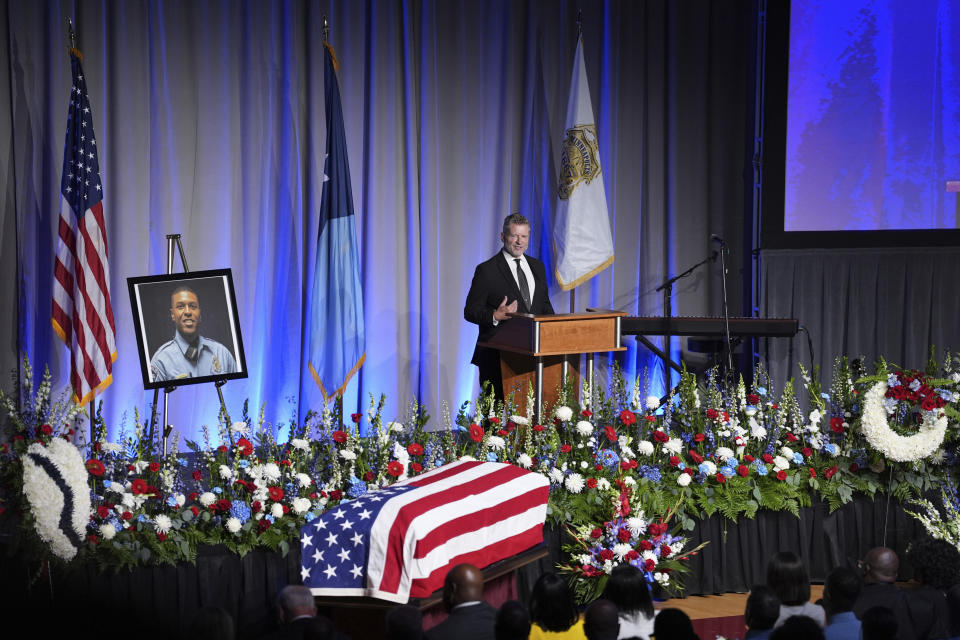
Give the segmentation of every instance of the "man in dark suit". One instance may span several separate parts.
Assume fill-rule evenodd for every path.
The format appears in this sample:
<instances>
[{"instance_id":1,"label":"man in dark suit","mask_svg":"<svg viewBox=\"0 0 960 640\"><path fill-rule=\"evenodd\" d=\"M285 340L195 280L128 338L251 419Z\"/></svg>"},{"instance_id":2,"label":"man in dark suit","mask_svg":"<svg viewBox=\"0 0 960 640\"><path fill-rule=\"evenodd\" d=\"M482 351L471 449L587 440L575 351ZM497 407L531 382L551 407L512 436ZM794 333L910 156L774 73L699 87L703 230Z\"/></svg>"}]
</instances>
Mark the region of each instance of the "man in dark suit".
<instances>
[{"instance_id":1,"label":"man in dark suit","mask_svg":"<svg viewBox=\"0 0 960 640\"><path fill-rule=\"evenodd\" d=\"M465 304L464 319L478 325L478 342L489 341L496 333L501 323L509 321L509 313L553 314L554 310L549 300L545 267L542 262L525 254L530 238L530 223L522 214L514 213L505 218L500 238L504 248L491 258L477 266ZM497 399L502 400L504 396L500 368L499 351L477 345L471 363L479 367L481 385L486 381L493 385Z\"/></svg>"},{"instance_id":2,"label":"man in dark suit","mask_svg":"<svg viewBox=\"0 0 960 640\"><path fill-rule=\"evenodd\" d=\"M497 611L483 600L483 581L482 574L478 568L469 564L461 564L452 568L445 578L443 593L443 606L449 614L445 620L425 633L425 640L493 640Z\"/></svg>"}]
</instances>

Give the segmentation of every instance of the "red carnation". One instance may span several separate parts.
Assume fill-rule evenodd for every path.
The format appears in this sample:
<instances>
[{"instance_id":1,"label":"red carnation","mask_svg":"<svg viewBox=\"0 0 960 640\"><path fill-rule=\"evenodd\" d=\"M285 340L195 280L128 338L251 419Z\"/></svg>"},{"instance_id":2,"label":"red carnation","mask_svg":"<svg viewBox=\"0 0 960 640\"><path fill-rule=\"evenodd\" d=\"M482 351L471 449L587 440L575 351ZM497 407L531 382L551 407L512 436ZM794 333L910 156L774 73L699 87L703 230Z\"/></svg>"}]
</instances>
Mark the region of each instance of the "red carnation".
<instances>
[{"instance_id":1,"label":"red carnation","mask_svg":"<svg viewBox=\"0 0 960 640\"><path fill-rule=\"evenodd\" d=\"M131 492L136 495L144 494L147 490L147 484L143 479L139 479L139 478L132 481L131 486Z\"/></svg>"},{"instance_id":2,"label":"red carnation","mask_svg":"<svg viewBox=\"0 0 960 640\"><path fill-rule=\"evenodd\" d=\"M635 550L632 549L626 553L624 557L628 561L630 561L634 560L638 558L640 554Z\"/></svg>"},{"instance_id":3,"label":"red carnation","mask_svg":"<svg viewBox=\"0 0 960 640\"><path fill-rule=\"evenodd\" d=\"M345 443L347 440L347 433L341 430L337 430L332 433L332 438L334 442L341 444Z\"/></svg>"},{"instance_id":4,"label":"red carnation","mask_svg":"<svg viewBox=\"0 0 960 640\"><path fill-rule=\"evenodd\" d=\"M40 428L40 430L43 434L48 436L52 434L52 427L48 424L43 424Z\"/></svg>"},{"instance_id":5,"label":"red carnation","mask_svg":"<svg viewBox=\"0 0 960 640\"><path fill-rule=\"evenodd\" d=\"M260 532L264 532L270 528L271 522L267 518L263 518L258 521L257 525Z\"/></svg>"},{"instance_id":6,"label":"red carnation","mask_svg":"<svg viewBox=\"0 0 960 640\"><path fill-rule=\"evenodd\" d=\"M468 428L469 433L470 437L473 441L478 443L482 441L484 434L484 430L478 425L474 424L470 424Z\"/></svg>"},{"instance_id":7,"label":"red carnation","mask_svg":"<svg viewBox=\"0 0 960 640\"><path fill-rule=\"evenodd\" d=\"M654 416L650 415L646 415L645 414L644 419L649 422L653 422L657 419Z\"/></svg>"},{"instance_id":8,"label":"red carnation","mask_svg":"<svg viewBox=\"0 0 960 640\"><path fill-rule=\"evenodd\" d=\"M283 514L285 514L289 513L290 509L290 508L288 505L284 504L280 506L282 506Z\"/></svg>"},{"instance_id":9,"label":"red carnation","mask_svg":"<svg viewBox=\"0 0 960 640\"><path fill-rule=\"evenodd\" d=\"M199 514L199 509L195 506L191 506L190 509L194 517L198 516Z\"/></svg>"},{"instance_id":10,"label":"red carnation","mask_svg":"<svg viewBox=\"0 0 960 640\"><path fill-rule=\"evenodd\" d=\"M859 471L860 467L859 466L856 462L854 462L849 465L849 471L854 473L858 471Z\"/></svg>"},{"instance_id":11,"label":"red carnation","mask_svg":"<svg viewBox=\"0 0 960 640\"><path fill-rule=\"evenodd\" d=\"M99 477L103 475L105 471L105 467L101 461L94 459L88 459L85 464L86 467L89 473L94 476Z\"/></svg>"},{"instance_id":12,"label":"red carnation","mask_svg":"<svg viewBox=\"0 0 960 640\"><path fill-rule=\"evenodd\" d=\"M813 452L811 448L807 447L803 447L801 450L802 455L805 457L809 457L811 456Z\"/></svg>"},{"instance_id":13,"label":"red carnation","mask_svg":"<svg viewBox=\"0 0 960 640\"><path fill-rule=\"evenodd\" d=\"M798 439L798 437L792 433L787 433L787 438L788 442L796 442Z\"/></svg>"},{"instance_id":14,"label":"red carnation","mask_svg":"<svg viewBox=\"0 0 960 640\"><path fill-rule=\"evenodd\" d=\"M844 430L843 425L843 418L838 417L834 417L830 419L830 426L831 430L838 434L842 434Z\"/></svg>"},{"instance_id":15,"label":"red carnation","mask_svg":"<svg viewBox=\"0 0 960 640\"><path fill-rule=\"evenodd\" d=\"M227 499L221 499L216 502L216 509L222 512L229 512L232 507L232 502Z\"/></svg>"},{"instance_id":16,"label":"red carnation","mask_svg":"<svg viewBox=\"0 0 960 640\"><path fill-rule=\"evenodd\" d=\"M640 541L639 545L642 551L649 551L653 549L654 545L648 540L645 539Z\"/></svg>"},{"instance_id":17,"label":"red carnation","mask_svg":"<svg viewBox=\"0 0 960 640\"><path fill-rule=\"evenodd\" d=\"M284 491L281 487L277 486L270 486L268 489L269 498L275 502L278 502L282 500L284 496Z\"/></svg>"},{"instance_id":18,"label":"red carnation","mask_svg":"<svg viewBox=\"0 0 960 640\"><path fill-rule=\"evenodd\" d=\"M599 555L600 559L605 561L613 559L614 555L613 551L609 549L603 549Z\"/></svg>"},{"instance_id":19,"label":"red carnation","mask_svg":"<svg viewBox=\"0 0 960 640\"><path fill-rule=\"evenodd\" d=\"M198 469L192 472L192 476L195 481L200 482L202 479L202 471Z\"/></svg>"},{"instance_id":20,"label":"red carnation","mask_svg":"<svg viewBox=\"0 0 960 640\"><path fill-rule=\"evenodd\" d=\"M612 426L605 426L604 429L606 437L610 442L617 442L618 438L617 434L615 430Z\"/></svg>"},{"instance_id":21,"label":"red carnation","mask_svg":"<svg viewBox=\"0 0 960 640\"><path fill-rule=\"evenodd\" d=\"M781 470L777 471L776 476L777 480L783 481L786 479L787 475L785 471L784 470Z\"/></svg>"},{"instance_id":22,"label":"red carnation","mask_svg":"<svg viewBox=\"0 0 960 640\"><path fill-rule=\"evenodd\" d=\"M157 537L161 542L166 541L167 537L166 533L162 532L157 532Z\"/></svg>"},{"instance_id":23,"label":"red carnation","mask_svg":"<svg viewBox=\"0 0 960 640\"><path fill-rule=\"evenodd\" d=\"M618 541L625 543L629 542L632 536L631 532L628 528L624 527L619 530L617 534Z\"/></svg>"},{"instance_id":24,"label":"red carnation","mask_svg":"<svg viewBox=\"0 0 960 640\"><path fill-rule=\"evenodd\" d=\"M602 535L603 533L601 529L599 528L595 528L591 531L590 536L595 539L599 539Z\"/></svg>"},{"instance_id":25,"label":"red carnation","mask_svg":"<svg viewBox=\"0 0 960 640\"><path fill-rule=\"evenodd\" d=\"M768 454L762 454L762 459L764 463L771 464L773 461L772 455Z\"/></svg>"},{"instance_id":26,"label":"red carnation","mask_svg":"<svg viewBox=\"0 0 960 640\"><path fill-rule=\"evenodd\" d=\"M705 434L701 433L697 433L696 435L695 433L693 440L698 443L703 442L705 439Z\"/></svg>"},{"instance_id":27,"label":"red carnation","mask_svg":"<svg viewBox=\"0 0 960 640\"><path fill-rule=\"evenodd\" d=\"M695 475L695 473L694 469L690 467L685 467L687 468L683 469L683 473L685 473L691 477Z\"/></svg>"},{"instance_id":28,"label":"red carnation","mask_svg":"<svg viewBox=\"0 0 960 640\"><path fill-rule=\"evenodd\" d=\"M228 448L224 445L222 445L216 448L218 452L226 453L228 452Z\"/></svg>"},{"instance_id":29,"label":"red carnation","mask_svg":"<svg viewBox=\"0 0 960 640\"><path fill-rule=\"evenodd\" d=\"M357 424L361 421L362 415L361 413L352 413L351 416L352 421L356 424Z\"/></svg>"},{"instance_id":30,"label":"red carnation","mask_svg":"<svg viewBox=\"0 0 960 640\"><path fill-rule=\"evenodd\" d=\"M251 504L251 509L253 513L255 513L259 512L262 508L262 504L258 501L253 501Z\"/></svg>"},{"instance_id":31,"label":"red carnation","mask_svg":"<svg viewBox=\"0 0 960 640\"><path fill-rule=\"evenodd\" d=\"M590 418L593 414L589 409L585 409L581 411L581 416L586 418Z\"/></svg>"},{"instance_id":32,"label":"red carnation","mask_svg":"<svg viewBox=\"0 0 960 640\"><path fill-rule=\"evenodd\" d=\"M417 462L412 462L410 466L412 472L417 473L421 472L423 468L421 464Z\"/></svg>"},{"instance_id":33,"label":"red carnation","mask_svg":"<svg viewBox=\"0 0 960 640\"><path fill-rule=\"evenodd\" d=\"M753 462L755 459L752 455L748 454L745 454L743 458L745 462Z\"/></svg>"},{"instance_id":34,"label":"red carnation","mask_svg":"<svg viewBox=\"0 0 960 640\"><path fill-rule=\"evenodd\" d=\"M726 478L723 474L718 472L716 475L716 478L717 482L722 484L726 482Z\"/></svg>"},{"instance_id":35,"label":"red carnation","mask_svg":"<svg viewBox=\"0 0 960 640\"><path fill-rule=\"evenodd\" d=\"M501 420L497 417L490 417L489 420L492 424L500 424Z\"/></svg>"},{"instance_id":36,"label":"red carnation","mask_svg":"<svg viewBox=\"0 0 960 640\"><path fill-rule=\"evenodd\" d=\"M100 518L107 518L110 512L108 508L102 505L97 507L97 513Z\"/></svg>"},{"instance_id":37,"label":"red carnation","mask_svg":"<svg viewBox=\"0 0 960 640\"><path fill-rule=\"evenodd\" d=\"M407 448L408 454L415 456L419 456L423 454L423 447L418 443L411 443Z\"/></svg>"},{"instance_id":38,"label":"red carnation","mask_svg":"<svg viewBox=\"0 0 960 640\"><path fill-rule=\"evenodd\" d=\"M749 468L745 465L740 464L737 468L737 472L739 476L743 477L747 477L749 473Z\"/></svg>"},{"instance_id":39,"label":"red carnation","mask_svg":"<svg viewBox=\"0 0 960 640\"><path fill-rule=\"evenodd\" d=\"M398 477L403 474L404 469L404 465L398 461L393 460L388 463L387 470L388 474L394 477Z\"/></svg>"},{"instance_id":40,"label":"red carnation","mask_svg":"<svg viewBox=\"0 0 960 640\"><path fill-rule=\"evenodd\" d=\"M937 406L935 400L929 397L923 399L921 403L921 408L926 411L930 411L934 410Z\"/></svg>"},{"instance_id":41,"label":"red carnation","mask_svg":"<svg viewBox=\"0 0 960 640\"><path fill-rule=\"evenodd\" d=\"M87 536L87 540L93 544L96 545L98 542L98 538L95 534L91 534Z\"/></svg>"},{"instance_id":42,"label":"red carnation","mask_svg":"<svg viewBox=\"0 0 960 640\"><path fill-rule=\"evenodd\" d=\"M824 474L825 478L830 479L836 474L839 466L835 465L825 470Z\"/></svg>"},{"instance_id":43,"label":"red carnation","mask_svg":"<svg viewBox=\"0 0 960 640\"><path fill-rule=\"evenodd\" d=\"M240 453L245 456L250 456L253 452L253 446L251 442L244 438L240 438L237 442L237 447Z\"/></svg>"},{"instance_id":44,"label":"red carnation","mask_svg":"<svg viewBox=\"0 0 960 640\"><path fill-rule=\"evenodd\" d=\"M625 409L620 412L619 417L621 422L626 426L633 426L636 422L636 417L634 413Z\"/></svg>"},{"instance_id":45,"label":"red carnation","mask_svg":"<svg viewBox=\"0 0 960 640\"><path fill-rule=\"evenodd\" d=\"M372 471L366 471L363 476L365 481L368 482L372 482L374 479L374 475Z\"/></svg>"},{"instance_id":46,"label":"red carnation","mask_svg":"<svg viewBox=\"0 0 960 640\"><path fill-rule=\"evenodd\" d=\"M533 430L537 432L541 432L545 430L544 426L540 424L537 424L533 426Z\"/></svg>"},{"instance_id":47,"label":"red carnation","mask_svg":"<svg viewBox=\"0 0 960 640\"><path fill-rule=\"evenodd\" d=\"M334 490L330 492L330 496L331 500L337 501L341 500L342 496L342 491L338 490Z\"/></svg>"},{"instance_id":48,"label":"red carnation","mask_svg":"<svg viewBox=\"0 0 960 640\"><path fill-rule=\"evenodd\" d=\"M509 435L509 431L505 429L500 429L497 431L497 435L503 437Z\"/></svg>"},{"instance_id":49,"label":"red carnation","mask_svg":"<svg viewBox=\"0 0 960 640\"><path fill-rule=\"evenodd\" d=\"M132 513L128 511L124 511L121 515L121 519L128 521L132 519L133 515Z\"/></svg>"},{"instance_id":50,"label":"red carnation","mask_svg":"<svg viewBox=\"0 0 960 640\"><path fill-rule=\"evenodd\" d=\"M808 469L811 478L815 478L817 475L815 468L811 467Z\"/></svg>"},{"instance_id":51,"label":"red carnation","mask_svg":"<svg viewBox=\"0 0 960 640\"><path fill-rule=\"evenodd\" d=\"M688 453L693 461L699 465L705 460L700 454L693 450L689 450Z\"/></svg>"},{"instance_id":52,"label":"red carnation","mask_svg":"<svg viewBox=\"0 0 960 640\"><path fill-rule=\"evenodd\" d=\"M713 420L717 418L719 414L718 413L715 409L709 408L711 409L707 409L706 414L707 418Z\"/></svg>"},{"instance_id":53,"label":"red carnation","mask_svg":"<svg viewBox=\"0 0 960 640\"><path fill-rule=\"evenodd\" d=\"M668 525L665 523L651 523L648 528L648 532L654 537L658 537L666 533L668 529Z\"/></svg>"},{"instance_id":54,"label":"red carnation","mask_svg":"<svg viewBox=\"0 0 960 640\"><path fill-rule=\"evenodd\" d=\"M656 568L656 564L654 560L649 558L645 561L644 565L644 569L648 572L652 572Z\"/></svg>"},{"instance_id":55,"label":"red carnation","mask_svg":"<svg viewBox=\"0 0 960 640\"><path fill-rule=\"evenodd\" d=\"M660 549L661 551L661 557L663 558L667 557L672 553L672 549L667 545L663 544Z\"/></svg>"},{"instance_id":56,"label":"red carnation","mask_svg":"<svg viewBox=\"0 0 960 640\"><path fill-rule=\"evenodd\" d=\"M569 453L572 449L571 445L569 444L565 444L561 445L560 450L563 453Z\"/></svg>"},{"instance_id":57,"label":"red carnation","mask_svg":"<svg viewBox=\"0 0 960 640\"><path fill-rule=\"evenodd\" d=\"M779 407L777 403L771 403L771 408L774 409L778 409Z\"/></svg>"},{"instance_id":58,"label":"red carnation","mask_svg":"<svg viewBox=\"0 0 960 640\"><path fill-rule=\"evenodd\" d=\"M756 405L760 403L760 399L758 395L754 394L750 394L747 396L747 400L750 405Z\"/></svg>"},{"instance_id":59,"label":"red carnation","mask_svg":"<svg viewBox=\"0 0 960 640\"><path fill-rule=\"evenodd\" d=\"M155 473L159 471L160 467L159 463L157 462L151 462L149 465L149 471Z\"/></svg>"},{"instance_id":60,"label":"red carnation","mask_svg":"<svg viewBox=\"0 0 960 640\"><path fill-rule=\"evenodd\" d=\"M586 487L590 489L593 489L597 487L597 480L594 478L588 478L586 482Z\"/></svg>"},{"instance_id":61,"label":"red carnation","mask_svg":"<svg viewBox=\"0 0 960 640\"><path fill-rule=\"evenodd\" d=\"M661 443L665 443L669 441L669 437L664 431L660 430L655 430L653 433L653 438L656 442Z\"/></svg>"},{"instance_id":62,"label":"red carnation","mask_svg":"<svg viewBox=\"0 0 960 640\"><path fill-rule=\"evenodd\" d=\"M680 459L676 456L670 456L668 460L668 461L670 465L675 467L679 465L680 463Z\"/></svg>"}]
</instances>

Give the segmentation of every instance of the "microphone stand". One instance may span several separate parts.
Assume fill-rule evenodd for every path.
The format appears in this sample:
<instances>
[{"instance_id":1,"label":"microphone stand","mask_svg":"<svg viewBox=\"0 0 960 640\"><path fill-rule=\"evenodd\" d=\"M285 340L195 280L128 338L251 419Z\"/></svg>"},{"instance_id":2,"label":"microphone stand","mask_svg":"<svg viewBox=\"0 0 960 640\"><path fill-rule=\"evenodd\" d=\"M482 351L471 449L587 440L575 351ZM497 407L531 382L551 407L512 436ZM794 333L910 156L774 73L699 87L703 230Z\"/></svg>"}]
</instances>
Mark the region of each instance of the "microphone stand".
<instances>
[{"instance_id":1,"label":"microphone stand","mask_svg":"<svg viewBox=\"0 0 960 640\"><path fill-rule=\"evenodd\" d=\"M720 254L722 275L722 291L725 329L725 339L727 355L727 376L731 375L734 370L732 356L732 348L730 334L728 304L727 285L726 280L727 270L725 263L724 254L730 250L722 239L717 239L721 246Z\"/></svg>"}]
</instances>

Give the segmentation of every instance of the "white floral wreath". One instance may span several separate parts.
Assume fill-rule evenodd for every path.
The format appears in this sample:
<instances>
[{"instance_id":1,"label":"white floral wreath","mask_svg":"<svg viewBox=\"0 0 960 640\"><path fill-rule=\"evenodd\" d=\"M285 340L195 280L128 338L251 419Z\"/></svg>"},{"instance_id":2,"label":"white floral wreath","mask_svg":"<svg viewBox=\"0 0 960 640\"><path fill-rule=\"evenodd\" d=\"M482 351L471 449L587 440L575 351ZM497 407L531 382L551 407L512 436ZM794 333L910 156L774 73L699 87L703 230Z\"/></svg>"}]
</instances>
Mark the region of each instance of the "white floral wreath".
<instances>
[{"instance_id":1,"label":"white floral wreath","mask_svg":"<svg viewBox=\"0 0 960 640\"><path fill-rule=\"evenodd\" d=\"M87 473L83 458L76 447L62 439L54 438L45 446L38 443L31 444L23 458L23 491L29 503L36 529L42 540L49 544L53 553L64 560L72 560L83 541L87 524L90 518L90 496L87 484Z\"/></svg>"},{"instance_id":2,"label":"white floral wreath","mask_svg":"<svg viewBox=\"0 0 960 640\"><path fill-rule=\"evenodd\" d=\"M861 424L861 430L869 444L890 459L899 462L910 462L919 460L933 454L940 446L944 440L948 420L941 410L924 411L922 422L916 434L911 436L904 436L897 433L889 426L883 400L888 387L885 381L880 381L865 394Z\"/></svg>"}]
</instances>

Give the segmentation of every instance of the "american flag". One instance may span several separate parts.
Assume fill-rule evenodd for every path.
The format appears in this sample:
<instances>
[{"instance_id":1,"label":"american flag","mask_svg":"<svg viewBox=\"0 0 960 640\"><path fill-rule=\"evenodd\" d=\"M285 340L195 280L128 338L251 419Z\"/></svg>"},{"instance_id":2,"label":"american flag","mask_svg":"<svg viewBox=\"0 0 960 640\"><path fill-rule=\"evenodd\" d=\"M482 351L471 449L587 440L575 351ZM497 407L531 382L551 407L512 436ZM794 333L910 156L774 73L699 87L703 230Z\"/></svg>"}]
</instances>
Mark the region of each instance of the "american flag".
<instances>
[{"instance_id":1,"label":"american flag","mask_svg":"<svg viewBox=\"0 0 960 640\"><path fill-rule=\"evenodd\" d=\"M112 382L112 366L116 357L114 320L110 297L107 235L102 204L102 187L91 111L79 52L71 48L72 85L68 114L61 187L61 197L52 310L52 326L71 351L71 383L76 403L84 404Z\"/></svg>"},{"instance_id":2,"label":"american flag","mask_svg":"<svg viewBox=\"0 0 960 640\"><path fill-rule=\"evenodd\" d=\"M457 564L470 563L482 568L542 543L542 528L545 518L550 483L545 477L509 464L471 461L453 463L337 506L301 528L301 578L314 595L367 596L397 602L426 597L442 586L447 571Z\"/></svg>"}]
</instances>

